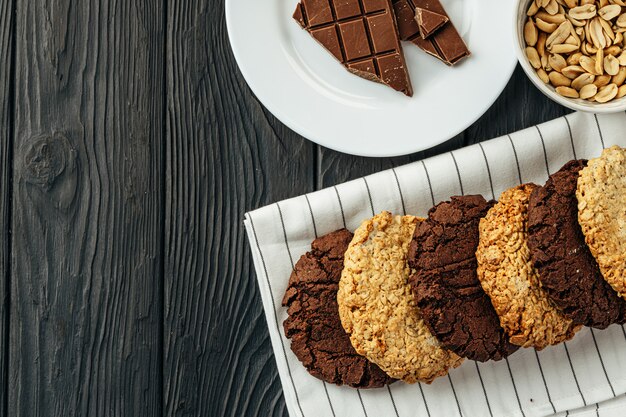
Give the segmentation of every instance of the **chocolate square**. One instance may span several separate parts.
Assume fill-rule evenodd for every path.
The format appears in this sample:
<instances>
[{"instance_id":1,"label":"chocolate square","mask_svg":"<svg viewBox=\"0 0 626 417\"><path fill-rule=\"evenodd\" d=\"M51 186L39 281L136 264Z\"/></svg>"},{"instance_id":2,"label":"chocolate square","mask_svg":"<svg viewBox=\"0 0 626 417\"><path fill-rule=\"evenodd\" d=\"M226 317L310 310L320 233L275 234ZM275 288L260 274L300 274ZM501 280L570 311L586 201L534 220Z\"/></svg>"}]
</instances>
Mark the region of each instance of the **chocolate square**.
<instances>
[{"instance_id":1,"label":"chocolate square","mask_svg":"<svg viewBox=\"0 0 626 417\"><path fill-rule=\"evenodd\" d=\"M335 14L338 20L345 19L361 15L361 9L358 0L337 0L333 3L335 10Z\"/></svg>"},{"instance_id":2,"label":"chocolate square","mask_svg":"<svg viewBox=\"0 0 626 417\"><path fill-rule=\"evenodd\" d=\"M308 20L308 24L311 26L317 26L333 22L333 18L332 11L329 4L328 0L302 0L302 4L304 7L304 11Z\"/></svg>"},{"instance_id":3,"label":"chocolate square","mask_svg":"<svg viewBox=\"0 0 626 417\"><path fill-rule=\"evenodd\" d=\"M327 49L339 60L343 60L343 58L340 44L336 29L334 25L330 26L326 26L321 28L311 30L311 35L320 43Z\"/></svg>"},{"instance_id":4,"label":"chocolate square","mask_svg":"<svg viewBox=\"0 0 626 417\"><path fill-rule=\"evenodd\" d=\"M380 15L371 16L367 18L369 28L371 36L374 52L378 54L394 50L398 48L397 35L388 29L394 25L391 14L378 14Z\"/></svg>"},{"instance_id":5,"label":"chocolate square","mask_svg":"<svg viewBox=\"0 0 626 417\"><path fill-rule=\"evenodd\" d=\"M368 37L363 20L359 19L342 23L339 24L340 32L344 45L346 60L351 61L367 56L371 54Z\"/></svg>"}]
</instances>

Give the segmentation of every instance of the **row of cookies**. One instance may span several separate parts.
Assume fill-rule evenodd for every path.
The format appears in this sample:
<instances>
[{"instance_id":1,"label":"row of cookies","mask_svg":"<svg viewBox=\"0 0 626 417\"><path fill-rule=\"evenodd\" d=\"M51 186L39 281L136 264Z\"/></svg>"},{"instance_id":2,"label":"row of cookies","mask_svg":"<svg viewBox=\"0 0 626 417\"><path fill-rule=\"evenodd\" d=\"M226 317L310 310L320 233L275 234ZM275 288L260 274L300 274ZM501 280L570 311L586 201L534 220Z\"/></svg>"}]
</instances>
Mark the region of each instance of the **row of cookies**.
<instances>
[{"instance_id":1,"label":"row of cookies","mask_svg":"<svg viewBox=\"0 0 626 417\"><path fill-rule=\"evenodd\" d=\"M384 212L363 222L354 234L344 228L317 239L312 244L312 250L301 257L291 275L283 303L289 311L283 326L293 351L311 374L327 382L361 388L379 387L399 379L411 383L419 381L428 383L469 359L478 361L501 360L522 347L542 348L569 340L582 325L599 328L626 321L626 285L625 261L626 251L626 150L615 147L603 151L602 156L589 162L582 160L571 161L550 177L543 187L528 183L505 191L497 203L476 195L453 197L431 209L425 219L412 216L397 216Z\"/></svg>"}]
</instances>

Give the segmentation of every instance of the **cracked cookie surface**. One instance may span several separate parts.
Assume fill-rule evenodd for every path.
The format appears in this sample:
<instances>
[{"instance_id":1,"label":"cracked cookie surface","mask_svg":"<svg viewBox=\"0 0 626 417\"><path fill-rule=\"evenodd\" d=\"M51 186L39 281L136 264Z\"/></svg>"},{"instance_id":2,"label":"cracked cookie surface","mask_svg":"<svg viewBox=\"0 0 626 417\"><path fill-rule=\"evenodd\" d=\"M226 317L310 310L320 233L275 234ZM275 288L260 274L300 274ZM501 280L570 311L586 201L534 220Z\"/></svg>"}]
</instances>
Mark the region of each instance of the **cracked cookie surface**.
<instances>
[{"instance_id":1,"label":"cracked cookie surface","mask_svg":"<svg viewBox=\"0 0 626 417\"><path fill-rule=\"evenodd\" d=\"M340 283L338 295L340 317L344 328L349 334L356 351L378 365L390 376L411 383L420 381L429 383L437 377L447 375L448 369L460 365L462 359L453 353L445 350L427 328L415 304L408 281L409 269L405 259L415 226L421 220L412 216L393 216L388 212L384 212L366 221L358 228L345 256L345 264Z\"/></svg>"},{"instance_id":2,"label":"cracked cookie surface","mask_svg":"<svg viewBox=\"0 0 626 417\"><path fill-rule=\"evenodd\" d=\"M524 184L510 189L502 193L499 200L480 221L480 239L476 254L478 262L478 276L482 287L489 297L507 334L511 343L524 347L533 347L540 350L547 346L557 344L572 338L579 327L562 315L541 287L537 273L533 267L527 242L528 208L530 194L537 186L533 184Z\"/></svg>"},{"instance_id":3,"label":"cracked cookie surface","mask_svg":"<svg viewBox=\"0 0 626 417\"><path fill-rule=\"evenodd\" d=\"M519 347L510 343L507 335L500 325L498 317L489 298L482 289L476 273L477 266L476 253L479 237L479 222L487 213L493 204L477 194L459 197L452 197L451 201L441 203L430 210L428 219L417 225L409 250L409 263L414 272L409 278L417 304L430 330L439 340L444 347L463 357L483 362L491 359L499 360L516 351Z\"/></svg>"},{"instance_id":4,"label":"cracked cookie surface","mask_svg":"<svg viewBox=\"0 0 626 417\"><path fill-rule=\"evenodd\" d=\"M586 166L587 161L583 160L569 161L557 172L551 175L545 185L534 190L530 197L528 213L528 242L534 267L538 273L541 284L551 299L564 315L575 323L602 329L616 322L623 322L626 310L626 304L604 280L596 262L586 244L582 230L578 222L578 204L575 193L580 170Z\"/></svg>"},{"instance_id":5,"label":"cracked cookie surface","mask_svg":"<svg viewBox=\"0 0 626 417\"><path fill-rule=\"evenodd\" d=\"M586 242L598 264L604 278L621 297L626 298L626 150L619 147L614 146L603 151L601 157L590 160L587 166L581 170L577 185L578 217Z\"/></svg>"},{"instance_id":6,"label":"cracked cookie surface","mask_svg":"<svg viewBox=\"0 0 626 417\"><path fill-rule=\"evenodd\" d=\"M340 322L337 303L337 291L343 265L344 254L353 236L348 230L342 229L313 240L311 251L303 255L296 264L291 276L282 304L288 308L289 317L284 321L283 325L286 336L291 339L291 349L312 375L327 382L339 385L346 385L357 388L374 388L383 386L394 381L376 365L370 362L355 351Z\"/></svg>"}]
</instances>

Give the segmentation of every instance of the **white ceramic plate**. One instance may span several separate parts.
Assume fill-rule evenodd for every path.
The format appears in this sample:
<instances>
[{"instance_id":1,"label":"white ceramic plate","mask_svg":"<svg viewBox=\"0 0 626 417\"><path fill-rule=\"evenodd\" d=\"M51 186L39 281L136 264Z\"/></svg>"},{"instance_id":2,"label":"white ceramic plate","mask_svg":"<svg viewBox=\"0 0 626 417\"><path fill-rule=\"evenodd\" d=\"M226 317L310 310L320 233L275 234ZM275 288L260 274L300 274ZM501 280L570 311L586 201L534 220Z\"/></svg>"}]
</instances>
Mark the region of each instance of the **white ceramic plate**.
<instances>
[{"instance_id":1,"label":"white ceramic plate","mask_svg":"<svg viewBox=\"0 0 626 417\"><path fill-rule=\"evenodd\" d=\"M511 25L515 3L511 0L441 0L450 16L473 54L451 69L408 42L402 43L415 95L410 98L386 86L365 80L350 73L291 18L298 0L226 0L226 20L232 48L243 75L260 101L287 126L314 142L337 151L364 156L392 156L406 154L430 148L451 138L469 126L489 108L507 84L516 63Z\"/></svg>"}]
</instances>

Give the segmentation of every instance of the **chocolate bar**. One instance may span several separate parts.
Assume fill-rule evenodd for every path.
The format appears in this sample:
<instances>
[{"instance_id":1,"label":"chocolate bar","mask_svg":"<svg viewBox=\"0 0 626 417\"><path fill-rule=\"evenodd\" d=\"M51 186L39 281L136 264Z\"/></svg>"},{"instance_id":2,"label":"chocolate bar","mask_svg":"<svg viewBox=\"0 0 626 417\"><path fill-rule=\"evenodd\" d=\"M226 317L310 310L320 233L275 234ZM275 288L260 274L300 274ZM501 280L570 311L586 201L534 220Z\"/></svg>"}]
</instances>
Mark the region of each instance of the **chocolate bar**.
<instances>
[{"instance_id":1,"label":"chocolate bar","mask_svg":"<svg viewBox=\"0 0 626 417\"><path fill-rule=\"evenodd\" d=\"M450 20L447 16L424 9L420 8L416 8L416 13L415 18L418 24L420 35L422 39L426 39L434 33Z\"/></svg>"},{"instance_id":2,"label":"chocolate bar","mask_svg":"<svg viewBox=\"0 0 626 417\"><path fill-rule=\"evenodd\" d=\"M390 0L301 0L293 15L294 19L351 72L366 79L382 83L408 96L412 96L412 89L394 18L393 7Z\"/></svg>"},{"instance_id":3,"label":"chocolate bar","mask_svg":"<svg viewBox=\"0 0 626 417\"><path fill-rule=\"evenodd\" d=\"M466 45L451 21L445 24L431 36L426 39L422 39L417 21L415 17L416 9L419 8L443 15L449 18L439 0L394 0L394 7L399 34L401 39L411 42L423 50L439 59L448 65L453 65L471 54Z\"/></svg>"}]
</instances>

